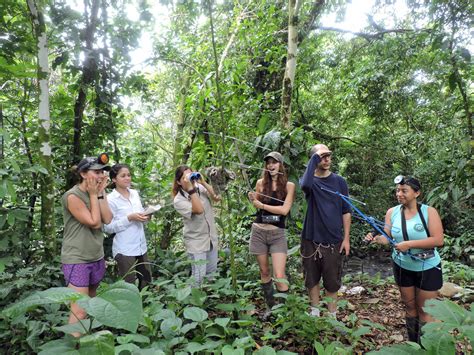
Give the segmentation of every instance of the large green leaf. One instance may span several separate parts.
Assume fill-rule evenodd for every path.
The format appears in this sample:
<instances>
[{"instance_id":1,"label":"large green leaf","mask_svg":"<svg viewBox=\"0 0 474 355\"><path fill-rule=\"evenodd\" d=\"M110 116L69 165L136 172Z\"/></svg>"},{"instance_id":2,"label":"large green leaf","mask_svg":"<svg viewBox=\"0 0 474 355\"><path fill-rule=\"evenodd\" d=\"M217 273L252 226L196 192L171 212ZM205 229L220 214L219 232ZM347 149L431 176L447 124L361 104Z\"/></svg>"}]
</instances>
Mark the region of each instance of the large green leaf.
<instances>
[{"instance_id":1,"label":"large green leaf","mask_svg":"<svg viewBox=\"0 0 474 355\"><path fill-rule=\"evenodd\" d=\"M429 313L431 315L436 319L449 324L453 326L460 326L464 320L467 316L467 312L461 307L453 302L449 300L442 300L444 301L436 300L428 300L423 308L425 312Z\"/></svg>"},{"instance_id":2,"label":"large green leaf","mask_svg":"<svg viewBox=\"0 0 474 355\"><path fill-rule=\"evenodd\" d=\"M77 292L70 288L62 287L58 287L56 288L51 288L44 291L40 291L36 292L23 300L18 302L4 310L4 314L9 317L13 318L31 309L41 305L56 303L64 303L73 302L85 297L89 298Z\"/></svg>"},{"instance_id":3,"label":"large green leaf","mask_svg":"<svg viewBox=\"0 0 474 355\"><path fill-rule=\"evenodd\" d=\"M208 317L208 313L204 310L200 308L196 307L187 307L186 309L185 307L183 314L186 319L189 319L196 322L201 322L207 319Z\"/></svg>"},{"instance_id":4,"label":"large green leaf","mask_svg":"<svg viewBox=\"0 0 474 355\"><path fill-rule=\"evenodd\" d=\"M421 338L421 343L427 350L429 354L433 354L454 355L456 351L453 335L449 334L442 334L432 333L426 335Z\"/></svg>"},{"instance_id":5,"label":"large green leaf","mask_svg":"<svg viewBox=\"0 0 474 355\"><path fill-rule=\"evenodd\" d=\"M105 325L116 328L125 329L131 332L135 332L138 326L139 321L142 314L142 303L140 294L138 289L135 285L127 283L122 280L109 286L103 291L95 297L88 299L82 299L77 303L82 307L92 316Z\"/></svg>"},{"instance_id":6,"label":"large green leaf","mask_svg":"<svg viewBox=\"0 0 474 355\"><path fill-rule=\"evenodd\" d=\"M110 331L104 330L99 332L89 335L80 338L80 344L79 353L85 355L92 355L90 354L99 355L115 355L114 346L114 335Z\"/></svg>"},{"instance_id":7,"label":"large green leaf","mask_svg":"<svg viewBox=\"0 0 474 355\"><path fill-rule=\"evenodd\" d=\"M409 344L398 344L393 346L387 347L383 347L381 350L368 352L367 355L373 355L377 354L382 355L417 355L426 354L426 351L422 350L421 349L417 344L413 345Z\"/></svg>"},{"instance_id":8,"label":"large green leaf","mask_svg":"<svg viewBox=\"0 0 474 355\"><path fill-rule=\"evenodd\" d=\"M54 340L44 344L40 346L41 352L40 350L39 355L80 355L79 351L76 348L77 341L70 336L68 336L63 339Z\"/></svg>"}]
</instances>

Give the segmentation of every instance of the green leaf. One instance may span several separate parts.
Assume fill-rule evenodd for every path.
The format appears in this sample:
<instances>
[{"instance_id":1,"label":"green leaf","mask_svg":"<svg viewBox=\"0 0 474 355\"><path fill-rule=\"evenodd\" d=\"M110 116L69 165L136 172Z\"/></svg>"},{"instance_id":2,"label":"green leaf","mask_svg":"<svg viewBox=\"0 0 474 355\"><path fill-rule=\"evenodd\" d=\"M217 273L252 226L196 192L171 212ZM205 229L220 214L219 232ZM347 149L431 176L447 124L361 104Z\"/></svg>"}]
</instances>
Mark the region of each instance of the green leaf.
<instances>
[{"instance_id":1,"label":"green leaf","mask_svg":"<svg viewBox=\"0 0 474 355\"><path fill-rule=\"evenodd\" d=\"M431 333L432 334L423 335L421 339L422 344L428 352L430 354L454 355L456 351L454 339L451 334L447 334Z\"/></svg>"},{"instance_id":2,"label":"green leaf","mask_svg":"<svg viewBox=\"0 0 474 355\"><path fill-rule=\"evenodd\" d=\"M265 346L261 348L257 351L254 351L253 354L258 355L276 355L276 353L274 349L268 346Z\"/></svg>"},{"instance_id":3,"label":"green leaf","mask_svg":"<svg viewBox=\"0 0 474 355\"><path fill-rule=\"evenodd\" d=\"M227 345L222 348L221 353L223 355L245 355L245 353L244 349L236 349L233 347L229 345Z\"/></svg>"},{"instance_id":4,"label":"green leaf","mask_svg":"<svg viewBox=\"0 0 474 355\"><path fill-rule=\"evenodd\" d=\"M153 316L153 320L156 321L162 320L170 318L176 318L176 317L175 313L171 310L167 309L161 309L154 315Z\"/></svg>"},{"instance_id":5,"label":"green leaf","mask_svg":"<svg viewBox=\"0 0 474 355\"><path fill-rule=\"evenodd\" d=\"M54 340L44 344L40 346L41 352L40 350L39 355L80 355L79 351L76 348L77 340L70 336L63 339Z\"/></svg>"},{"instance_id":6,"label":"green leaf","mask_svg":"<svg viewBox=\"0 0 474 355\"><path fill-rule=\"evenodd\" d=\"M4 310L3 314L4 313L7 317L14 318L24 313L30 309L34 308L38 306L47 304L64 303L74 302L86 296L79 293L70 288L62 287L58 287L56 288L51 288L47 290L43 291L39 291L21 301L18 302Z\"/></svg>"},{"instance_id":7,"label":"green leaf","mask_svg":"<svg viewBox=\"0 0 474 355\"><path fill-rule=\"evenodd\" d=\"M230 321L230 318L216 318L214 321L216 324L224 328L226 328L226 327Z\"/></svg>"},{"instance_id":8,"label":"green leaf","mask_svg":"<svg viewBox=\"0 0 474 355\"><path fill-rule=\"evenodd\" d=\"M148 344L150 343L150 339L146 336L138 334L129 334L122 336L118 336L116 339L119 344L126 344L134 342L137 343L141 343Z\"/></svg>"},{"instance_id":9,"label":"green leaf","mask_svg":"<svg viewBox=\"0 0 474 355\"><path fill-rule=\"evenodd\" d=\"M181 333L184 335L191 330L196 328L198 325L198 323L196 322L190 322L192 323L185 324L181 329Z\"/></svg>"},{"instance_id":10,"label":"green leaf","mask_svg":"<svg viewBox=\"0 0 474 355\"><path fill-rule=\"evenodd\" d=\"M287 255L289 256L294 254L298 252L300 248L300 245L297 245L295 246L288 250L288 251Z\"/></svg>"},{"instance_id":11,"label":"green leaf","mask_svg":"<svg viewBox=\"0 0 474 355\"><path fill-rule=\"evenodd\" d=\"M165 338L169 338L173 337L179 333L181 329L182 324L182 320L181 319L176 317L177 318L172 318L166 319L161 323L160 328Z\"/></svg>"},{"instance_id":12,"label":"green leaf","mask_svg":"<svg viewBox=\"0 0 474 355\"><path fill-rule=\"evenodd\" d=\"M207 319L208 317L208 313L204 310L200 308L196 307L187 307L186 309L185 307L183 314L186 319L189 319L196 322L201 322Z\"/></svg>"},{"instance_id":13,"label":"green leaf","mask_svg":"<svg viewBox=\"0 0 474 355\"><path fill-rule=\"evenodd\" d=\"M389 347L384 347L378 351L372 351L366 354L369 355L373 355L377 354L382 355L416 355L425 354L425 352L424 351L420 351L420 346L417 344L413 345L409 344L399 344Z\"/></svg>"},{"instance_id":14,"label":"green leaf","mask_svg":"<svg viewBox=\"0 0 474 355\"><path fill-rule=\"evenodd\" d=\"M191 286L186 286L186 287L176 290L176 293L175 291L174 295L177 301L181 302L183 301L191 294L192 290Z\"/></svg>"},{"instance_id":15,"label":"green leaf","mask_svg":"<svg viewBox=\"0 0 474 355\"><path fill-rule=\"evenodd\" d=\"M84 320L79 320L78 322L61 326L55 327L53 329L63 332L66 334L70 334L76 332L83 334L88 333L89 329L93 329L98 327L102 325L94 319L95 320L87 319L82 319Z\"/></svg>"},{"instance_id":16,"label":"green leaf","mask_svg":"<svg viewBox=\"0 0 474 355\"><path fill-rule=\"evenodd\" d=\"M196 342L191 342L189 343L188 343L184 349L184 350L189 352L189 353L193 354L200 351L207 349L207 347L205 344L201 344Z\"/></svg>"},{"instance_id":17,"label":"green leaf","mask_svg":"<svg viewBox=\"0 0 474 355\"><path fill-rule=\"evenodd\" d=\"M138 289L135 285L127 283L124 281L119 281L109 286L95 297L88 299L83 299L78 302L79 306L83 307L86 311L100 322L107 326L128 330L135 333L142 313L142 303L140 294Z\"/></svg>"},{"instance_id":18,"label":"green leaf","mask_svg":"<svg viewBox=\"0 0 474 355\"><path fill-rule=\"evenodd\" d=\"M111 332L107 330L103 330L93 334L82 337L79 339L80 344L79 353L85 355L95 354L100 355L115 355L114 346L114 336Z\"/></svg>"},{"instance_id":19,"label":"green leaf","mask_svg":"<svg viewBox=\"0 0 474 355\"><path fill-rule=\"evenodd\" d=\"M138 354L143 354L142 349L138 346L132 343L126 343L128 344L123 344L115 347L115 355L119 355ZM152 354L156 354L158 353L154 353Z\"/></svg>"},{"instance_id":20,"label":"green leaf","mask_svg":"<svg viewBox=\"0 0 474 355\"><path fill-rule=\"evenodd\" d=\"M449 300L442 300L444 301L436 300L430 300L425 303L423 310L431 315L436 319L441 321L445 323L448 323L454 326L460 326L464 320L467 316L467 312L461 307L455 303Z\"/></svg>"}]
</instances>

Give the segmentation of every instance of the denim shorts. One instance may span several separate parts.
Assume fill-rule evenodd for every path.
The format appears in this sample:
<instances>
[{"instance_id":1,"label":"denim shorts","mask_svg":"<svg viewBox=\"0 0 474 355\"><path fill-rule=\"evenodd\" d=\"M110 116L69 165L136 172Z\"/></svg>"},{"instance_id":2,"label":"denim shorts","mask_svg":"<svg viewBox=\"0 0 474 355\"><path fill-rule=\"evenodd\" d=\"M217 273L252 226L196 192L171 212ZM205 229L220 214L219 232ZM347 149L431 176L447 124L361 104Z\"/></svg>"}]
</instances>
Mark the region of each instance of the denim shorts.
<instances>
[{"instance_id":1,"label":"denim shorts","mask_svg":"<svg viewBox=\"0 0 474 355\"><path fill-rule=\"evenodd\" d=\"M104 277L105 273L105 259L103 258L97 261L89 263L73 264L62 264L62 270L65 278L66 286L70 284L77 287L86 287L98 285Z\"/></svg>"}]
</instances>

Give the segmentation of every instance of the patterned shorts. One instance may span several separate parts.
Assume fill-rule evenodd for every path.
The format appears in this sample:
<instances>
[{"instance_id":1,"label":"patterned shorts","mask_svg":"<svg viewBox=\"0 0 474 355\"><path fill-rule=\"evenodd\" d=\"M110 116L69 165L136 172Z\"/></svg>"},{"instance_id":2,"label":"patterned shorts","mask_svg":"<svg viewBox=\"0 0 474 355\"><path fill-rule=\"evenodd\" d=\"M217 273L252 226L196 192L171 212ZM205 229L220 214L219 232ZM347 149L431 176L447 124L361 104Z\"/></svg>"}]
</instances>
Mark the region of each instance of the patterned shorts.
<instances>
[{"instance_id":1,"label":"patterned shorts","mask_svg":"<svg viewBox=\"0 0 474 355\"><path fill-rule=\"evenodd\" d=\"M103 258L95 262L76 264L62 264L62 269L67 287L70 284L77 287L86 287L93 286L99 284L104 277L105 273L105 259Z\"/></svg>"}]
</instances>

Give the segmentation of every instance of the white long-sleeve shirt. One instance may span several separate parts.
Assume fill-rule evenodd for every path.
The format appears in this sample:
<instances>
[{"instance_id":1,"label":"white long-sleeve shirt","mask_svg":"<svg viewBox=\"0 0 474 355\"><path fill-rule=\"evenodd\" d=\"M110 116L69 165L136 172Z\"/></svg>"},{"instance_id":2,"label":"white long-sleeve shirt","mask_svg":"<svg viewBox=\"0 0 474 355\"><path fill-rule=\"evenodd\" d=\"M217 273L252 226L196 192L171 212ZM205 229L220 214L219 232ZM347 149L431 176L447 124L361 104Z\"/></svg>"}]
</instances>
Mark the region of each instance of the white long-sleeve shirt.
<instances>
[{"instance_id":1,"label":"white long-sleeve shirt","mask_svg":"<svg viewBox=\"0 0 474 355\"><path fill-rule=\"evenodd\" d=\"M130 195L128 200L114 189L107 197L109 205L113 214L113 219L110 224L104 224L104 229L107 234L116 233L113 241L112 252L114 257L118 254L129 256L141 256L147 252L147 248L143 224L142 222L134 221L129 221L127 216L130 214L143 212L143 207L138 192L129 188Z\"/></svg>"}]
</instances>

